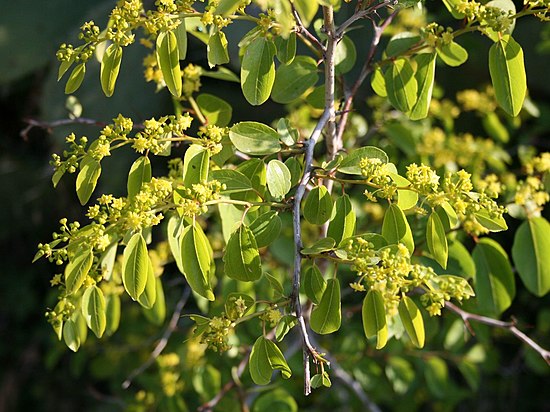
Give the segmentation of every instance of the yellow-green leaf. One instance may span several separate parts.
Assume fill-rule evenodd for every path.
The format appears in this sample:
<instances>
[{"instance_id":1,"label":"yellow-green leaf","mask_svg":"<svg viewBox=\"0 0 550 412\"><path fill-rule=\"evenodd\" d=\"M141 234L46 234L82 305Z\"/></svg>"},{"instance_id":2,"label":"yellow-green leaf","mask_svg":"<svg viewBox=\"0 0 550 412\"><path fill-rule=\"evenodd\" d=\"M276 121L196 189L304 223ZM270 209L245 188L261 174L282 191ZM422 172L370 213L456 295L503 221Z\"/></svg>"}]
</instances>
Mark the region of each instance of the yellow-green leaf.
<instances>
[{"instance_id":1,"label":"yellow-green leaf","mask_svg":"<svg viewBox=\"0 0 550 412\"><path fill-rule=\"evenodd\" d=\"M180 97L182 92L182 74L179 63L179 51L177 38L173 31L166 31L159 33L156 43L156 54L158 65L162 73L164 81L171 94L177 97Z\"/></svg>"},{"instance_id":2,"label":"yellow-green leaf","mask_svg":"<svg viewBox=\"0 0 550 412\"><path fill-rule=\"evenodd\" d=\"M155 277L156 285L155 289L156 293L155 301L151 309L145 309L144 312L145 317L152 323L159 326L164 322L166 315L166 308L165 297L164 293L161 279L157 277L156 279Z\"/></svg>"},{"instance_id":3,"label":"yellow-green leaf","mask_svg":"<svg viewBox=\"0 0 550 412\"><path fill-rule=\"evenodd\" d=\"M208 63L211 68L217 65L225 64L229 62L229 57L227 45L228 43L225 35L223 32L216 29L211 35L208 42L207 47L207 53Z\"/></svg>"},{"instance_id":4,"label":"yellow-green leaf","mask_svg":"<svg viewBox=\"0 0 550 412\"><path fill-rule=\"evenodd\" d=\"M231 141L238 150L246 154L253 155L265 155L279 152L281 148L279 141L279 136L276 130L264 124L250 121L236 123L230 130L229 135Z\"/></svg>"},{"instance_id":5,"label":"yellow-green leaf","mask_svg":"<svg viewBox=\"0 0 550 412\"><path fill-rule=\"evenodd\" d=\"M420 311L412 299L407 296L403 296L398 307L399 315L405 329L411 341L416 347L421 348L424 346L425 339L424 322Z\"/></svg>"},{"instance_id":6,"label":"yellow-green leaf","mask_svg":"<svg viewBox=\"0 0 550 412\"><path fill-rule=\"evenodd\" d=\"M273 242L280 234L282 227L282 222L277 212L273 211L269 211L257 217L250 225L250 229L253 233L255 237L258 248L267 246Z\"/></svg>"},{"instance_id":7,"label":"yellow-green leaf","mask_svg":"<svg viewBox=\"0 0 550 412\"><path fill-rule=\"evenodd\" d=\"M318 305L322 298L324 292L326 288L327 283L324 278L317 266L313 264L304 271L303 278L304 291L307 297L314 303Z\"/></svg>"},{"instance_id":8,"label":"yellow-green leaf","mask_svg":"<svg viewBox=\"0 0 550 412\"><path fill-rule=\"evenodd\" d=\"M185 151L183 166L183 180L184 186L189 188L194 184L206 182L208 177L210 155L208 150L204 147L198 144L193 144Z\"/></svg>"},{"instance_id":9,"label":"yellow-green leaf","mask_svg":"<svg viewBox=\"0 0 550 412\"><path fill-rule=\"evenodd\" d=\"M332 198L326 187L321 185L322 186L315 186L308 194L304 202L303 211L304 218L310 223L320 225L326 222L332 216L333 204Z\"/></svg>"},{"instance_id":10,"label":"yellow-green leaf","mask_svg":"<svg viewBox=\"0 0 550 412\"><path fill-rule=\"evenodd\" d=\"M468 60L468 54L466 50L459 44L453 41L449 42L451 43L444 44L436 49L438 56L448 65L452 67L456 67L461 65Z\"/></svg>"},{"instance_id":11,"label":"yellow-green leaf","mask_svg":"<svg viewBox=\"0 0 550 412\"><path fill-rule=\"evenodd\" d=\"M414 242L411 230L405 215L399 206L395 204L391 204L385 214L382 226L382 235L388 242L388 244L394 244L403 243L412 255L414 249Z\"/></svg>"},{"instance_id":12,"label":"yellow-green leaf","mask_svg":"<svg viewBox=\"0 0 550 412\"><path fill-rule=\"evenodd\" d=\"M327 234L330 238L334 239L337 245L344 239L353 236L355 231L356 217L349 195L345 194L336 200L333 210L333 215L329 224Z\"/></svg>"},{"instance_id":13,"label":"yellow-green leaf","mask_svg":"<svg viewBox=\"0 0 550 412\"><path fill-rule=\"evenodd\" d=\"M101 338L106 328L106 307L103 292L96 286L94 285L87 288L83 294L81 302L81 310L87 325L94 333L99 338Z\"/></svg>"},{"instance_id":14,"label":"yellow-green leaf","mask_svg":"<svg viewBox=\"0 0 550 412\"><path fill-rule=\"evenodd\" d=\"M188 44L186 24L185 23L185 19L182 18L180 24L174 29L174 33L176 36L178 51L180 61L181 60L185 60L187 52L187 44Z\"/></svg>"},{"instance_id":15,"label":"yellow-green leaf","mask_svg":"<svg viewBox=\"0 0 550 412\"><path fill-rule=\"evenodd\" d=\"M444 228L440 218L436 212L432 212L428 219L426 230L426 237L428 249L436 261L445 269L447 265L448 253L448 245Z\"/></svg>"},{"instance_id":16,"label":"yellow-green leaf","mask_svg":"<svg viewBox=\"0 0 550 412\"><path fill-rule=\"evenodd\" d=\"M224 269L227 276L234 279L242 281L254 281L259 279L262 273L260 257L254 234L248 227L243 224L232 234L227 244L223 258L225 264Z\"/></svg>"},{"instance_id":17,"label":"yellow-green leaf","mask_svg":"<svg viewBox=\"0 0 550 412\"><path fill-rule=\"evenodd\" d=\"M291 32L287 39L281 36L277 36L274 41L277 50L276 53L277 59L283 64L287 65L291 63L294 59L296 55L296 32Z\"/></svg>"},{"instance_id":18,"label":"yellow-green leaf","mask_svg":"<svg viewBox=\"0 0 550 412\"><path fill-rule=\"evenodd\" d=\"M137 300L144 290L146 286L150 261L145 240L141 234L142 233L135 233L130 239L123 253L122 274L122 278L125 289L133 300Z\"/></svg>"},{"instance_id":19,"label":"yellow-green leaf","mask_svg":"<svg viewBox=\"0 0 550 412\"><path fill-rule=\"evenodd\" d=\"M388 332L384 302L384 299L380 291L376 290L370 290L367 294L363 302L362 309L362 318L365 335L369 339L376 336L376 349L381 349L386 345L388 338Z\"/></svg>"},{"instance_id":20,"label":"yellow-green leaf","mask_svg":"<svg viewBox=\"0 0 550 412\"><path fill-rule=\"evenodd\" d=\"M489 67L491 78L497 101L504 111L513 116L517 116L522 108L527 89L526 76L523 53L521 46L509 35L504 35L500 40L492 45L489 51Z\"/></svg>"},{"instance_id":21,"label":"yellow-green leaf","mask_svg":"<svg viewBox=\"0 0 550 412\"><path fill-rule=\"evenodd\" d=\"M80 171L78 174L76 181L76 190L79 200L82 205L86 204L91 196L97 184L97 182L101 174L101 166L99 162L90 155L85 155L81 161L80 166Z\"/></svg>"},{"instance_id":22,"label":"yellow-green leaf","mask_svg":"<svg viewBox=\"0 0 550 412\"><path fill-rule=\"evenodd\" d=\"M271 95L272 99L276 102L286 104L296 99L317 83L318 79L317 65L315 60L308 56L296 56L292 62L286 65L282 65L277 69L274 83Z\"/></svg>"},{"instance_id":23,"label":"yellow-green leaf","mask_svg":"<svg viewBox=\"0 0 550 412\"><path fill-rule=\"evenodd\" d=\"M93 261L93 253L91 247L90 249L82 250L72 259L70 258L64 272L66 292L69 295L78 291L82 285L91 268Z\"/></svg>"},{"instance_id":24,"label":"yellow-green leaf","mask_svg":"<svg viewBox=\"0 0 550 412\"><path fill-rule=\"evenodd\" d=\"M329 334L338 330L341 325L341 306L340 285L337 279L329 279L319 304L313 310L311 314L310 325L313 331L320 334Z\"/></svg>"},{"instance_id":25,"label":"yellow-green leaf","mask_svg":"<svg viewBox=\"0 0 550 412\"><path fill-rule=\"evenodd\" d=\"M272 41L262 37L257 37L246 47L241 66L241 85L243 93L247 101L253 105L259 105L265 102L270 96L275 78L275 65L273 59L276 53L276 48Z\"/></svg>"},{"instance_id":26,"label":"yellow-green leaf","mask_svg":"<svg viewBox=\"0 0 550 412\"><path fill-rule=\"evenodd\" d=\"M397 205L403 210L407 210L415 206L416 206L419 197L417 192L413 190L406 189L402 189L397 191ZM389 177L394 181L399 188L405 188L411 185L410 181L396 173L388 173Z\"/></svg>"},{"instance_id":27,"label":"yellow-green leaf","mask_svg":"<svg viewBox=\"0 0 550 412\"><path fill-rule=\"evenodd\" d=\"M372 73L371 82L371 86L373 90L378 96L383 97L387 97L386 85L385 80L384 74L380 66L376 66Z\"/></svg>"},{"instance_id":28,"label":"yellow-green leaf","mask_svg":"<svg viewBox=\"0 0 550 412\"><path fill-rule=\"evenodd\" d=\"M154 270L151 262L149 259L149 265L147 275L147 279L145 288L142 294L138 297L138 301L143 307L147 309L151 309L155 303L156 297L156 278L154 274Z\"/></svg>"},{"instance_id":29,"label":"yellow-green leaf","mask_svg":"<svg viewBox=\"0 0 550 412\"><path fill-rule=\"evenodd\" d=\"M110 337L118 328L120 323L121 305L120 296L117 294L112 294L105 296L106 306L106 323L105 334Z\"/></svg>"},{"instance_id":30,"label":"yellow-green leaf","mask_svg":"<svg viewBox=\"0 0 550 412\"><path fill-rule=\"evenodd\" d=\"M132 165L128 176L127 187L128 194L128 198L132 198L139 193L143 184L151 181L152 176L152 172L151 163L148 157L142 156L135 161Z\"/></svg>"},{"instance_id":31,"label":"yellow-green leaf","mask_svg":"<svg viewBox=\"0 0 550 412\"><path fill-rule=\"evenodd\" d=\"M66 84L65 89L65 94L71 94L75 92L79 88L83 81L85 75L86 69L85 63L80 63L74 68L69 77Z\"/></svg>"},{"instance_id":32,"label":"yellow-green leaf","mask_svg":"<svg viewBox=\"0 0 550 412\"><path fill-rule=\"evenodd\" d=\"M282 353L276 344L262 336L260 336L255 342L250 353L249 364L249 369L252 380L258 385L267 385L271 380L271 375L274 370L281 370L283 378L288 379L292 373Z\"/></svg>"},{"instance_id":33,"label":"yellow-green leaf","mask_svg":"<svg viewBox=\"0 0 550 412\"><path fill-rule=\"evenodd\" d=\"M384 77L388 99L393 107L405 113L409 112L413 108L417 98L418 85L415 77L413 68L406 58L397 58L385 72Z\"/></svg>"},{"instance_id":34,"label":"yellow-green leaf","mask_svg":"<svg viewBox=\"0 0 550 412\"><path fill-rule=\"evenodd\" d=\"M216 96L207 93L203 93L198 95L196 99L198 105L202 113L206 118L209 124L216 125L222 127L227 126L231 120L232 114L232 106L224 100Z\"/></svg>"},{"instance_id":35,"label":"yellow-green leaf","mask_svg":"<svg viewBox=\"0 0 550 412\"><path fill-rule=\"evenodd\" d=\"M206 236L198 224L195 223L184 228L181 238L180 249L182 263L183 273L191 289L200 295L211 301L215 299L210 282L210 278L213 261L212 249Z\"/></svg>"},{"instance_id":36,"label":"yellow-green leaf","mask_svg":"<svg viewBox=\"0 0 550 412\"><path fill-rule=\"evenodd\" d=\"M81 344L80 338L78 335L77 325L75 323L72 319L69 319L63 323L63 337L64 341L68 348L74 352L77 352Z\"/></svg>"},{"instance_id":37,"label":"yellow-green leaf","mask_svg":"<svg viewBox=\"0 0 550 412\"><path fill-rule=\"evenodd\" d=\"M123 51L121 46L117 44L111 44L106 50L101 61L100 75L100 79L103 92L108 97L113 95L117 78L119 73Z\"/></svg>"},{"instance_id":38,"label":"yellow-green leaf","mask_svg":"<svg viewBox=\"0 0 550 412\"><path fill-rule=\"evenodd\" d=\"M411 120L419 120L427 117L432 95L435 76L435 69L436 53L423 53L415 56L414 59L417 65L415 76L418 86L418 92L417 99L409 115Z\"/></svg>"},{"instance_id":39,"label":"yellow-green leaf","mask_svg":"<svg viewBox=\"0 0 550 412\"><path fill-rule=\"evenodd\" d=\"M275 201L282 201L291 188L291 175L289 170L285 164L279 160L273 159L268 163L266 173L266 180L267 186L271 195Z\"/></svg>"}]
</instances>

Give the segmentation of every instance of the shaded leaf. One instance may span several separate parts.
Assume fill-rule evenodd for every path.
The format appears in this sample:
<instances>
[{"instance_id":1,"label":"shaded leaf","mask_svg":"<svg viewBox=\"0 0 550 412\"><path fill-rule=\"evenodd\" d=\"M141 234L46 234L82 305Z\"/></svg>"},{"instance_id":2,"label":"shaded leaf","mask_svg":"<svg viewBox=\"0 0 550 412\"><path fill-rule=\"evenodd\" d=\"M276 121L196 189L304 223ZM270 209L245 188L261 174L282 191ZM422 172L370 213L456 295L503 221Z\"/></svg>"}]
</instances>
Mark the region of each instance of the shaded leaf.
<instances>
[{"instance_id":1,"label":"shaded leaf","mask_svg":"<svg viewBox=\"0 0 550 412\"><path fill-rule=\"evenodd\" d=\"M329 334L339 330L341 323L341 308L340 285L337 279L329 279L319 304L313 310L311 314L310 325L313 331L320 334Z\"/></svg>"},{"instance_id":2,"label":"shaded leaf","mask_svg":"<svg viewBox=\"0 0 550 412\"><path fill-rule=\"evenodd\" d=\"M77 195L81 204L82 205L86 204L90 198L97 184L97 182L101 174L101 166L99 162L90 155L85 155L80 163L80 171L78 174L76 181L76 189Z\"/></svg>"},{"instance_id":3,"label":"shaded leaf","mask_svg":"<svg viewBox=\"0 0 550 412\"><path fill-rule=\"evenodd\" d=\"M223 258L225 264L224 269L226 275L231 278L241 281L254 281L259 279L262 275L261 262L258 247L253 232L246 225L241 225L231 236L227 244Z\"/></svg>"},{"instance_id":4,"label":"shaded leaf","mask_svg":"<svg viewBox=\"0 0 550 412\"><path fill-rule=\"evenodd\" d=\"M272 41L262 37L257 37L246 47L241 66L241 85L243 93L247 101L253 105L259 105L265 102L268 98L271 92L275 78L275 67L273 59L276 53L276 48Z\"/></svg>"},{"instance_id":5,"label":"shaded leaf","mask_svg":"<svg viewBox=\"0 0 550 412\"><path fill-rule=\"evenodd\" d=\"M171 94L177 97L180 97L182 92L182 73L179 64L179 53L177 37L172 31L159 32L156 42L156 52L157 62L163 76L164 81Z\"/></svg>"},{"instance_id":6,"label":"shaded leaf","mask_svg":"<svg viewBox=\"0 0 550 412\"><path fill-rule=\"evenodd\" d=\"M332 216L333 204L332 197L325 186L315 186L308 194L304 202L303 213L304 218L310 223L320 225L326 222Z\"/></svg>"},{"instance_id":7,"label":"shaded leaf","mask_svg":"<svg viewBox=\"0 0 550 412\"><path fill-rule=\"evenodd\" d=\"M405 113L409 112L413 108L417 98L418 85L415 77L413 68L407 59L403 58L396 58L385 72L384 77L388 99L393 107Z\"/></svg>"},{"instance_id":8,"label":"shaded leaf","mask_svg":"<svg viewBox=\"0 0 550 412\"><path fill-rule=\"evenodd\" d=\"M362 318L364 331L367 338L376 337L376 349L381 349L386 345L388 337L388 331L384 303L384 299L381 293L377 290L370 290L367 294L363 302L362 309Z\"/></svg>"},{"instance_id":9,"label":"shaded leaf","mask_svg":"<svg viewBox=\"0 0 550 412\"><path fill-rule=\"evenodd\" d=\"M414 249L414 242L411 230L405 215L398 205L394 204L391 204L385 213L382 228L382 236L387 240L388 244L394 244L403 243L412 255Z\"/></svg>"},{"instance_id":10,"label":"shaded leaf","mask_svg":"<svg viewBox=\"0 0 550 412\"><path fill-rule=\"evenodd\" d=\"M96 286L94 285L89 287L84 291L81 302L81 310L87 325L94 333L99 338L101 338L106 328L106 307L103 292Z\"/></svg>"},{"instance_id":11,"label":"shaded leaf","mask_svg":"<svg viewBox=\"0 0 550 412\"><path fill-rule=\"evenodd\" d=\"M387 154L382 150L376 147L372 146L367 146L352 150L342 161L338 167L338 171L343 173L355 175L362 175L361 169L359 165L362 159L365 158L380 159L384 163L388 163L389 161Z\"/></svg>"},{"instance_id":12,"label":"shaded leaf","mask_svg":"<svg viewBox=\"0 0 550 412\"><path fill-rule=\"evenodd\" d=\"M123 254L122 271L122 278L125 289L133 300L137 300L144 290L147 283L147 280L150 263L146 243L141 233L137 233L132 236L124 250Z\"/></svg>"},{"instance_id":13,"label":"shaded leaf","mask_svg":"<svg viewBox=\"0 0 550 412\"><path fill-rule=\"evenodd\" d=\"M421 348L424 346L425 339L424 322L420 311L412 299L407 296L403 296L398 307L399 315L405 329L411 341L416 347Z\"/></svg>"},{"instance_id":14,"label":"shaded leaf","mask_svg":"<svg viewBox=\"0 0 550 412\"><path fill-rule=\"evenodd\" d=\"M280 103L288 103L296 99L306 92L306 91L317 83L318 79L317 65L315 60L308 56L296 56L292 62L287 65L281 65L277 70L271 96L274 101Z\"/></svg>"},{"instance_id":15,"label":"shaded leaf","mask_svg":"<svg viewBox=\"0 0 550 412\"><path fill-rule=\"evenodd\" d=\"M336 200L333 210L333 216L329 224L327 232L327 236L335 240L336 244L338 244L344 239L353 236L355 231L356 217L351 201L348 195L344 194Z\"/></svg>"},{"instance_id":16,"label":"shaded leaf","mask_svg":"<svg viewBox=\"0 0 550 412\"><path fill-rule=\"evenodd\" d=\"M315 304L319 304L322 298L324 292L326 288L327 283L324 278L317 266L313 264L304 271L303 278L304 291L307 297Z\"/></svg>"},{"instance_id":17,"label":"shaded leaf","mask_svg":"<svg viewBox=\"0 0 550 412\"><path fill-rule=\"evenodd\" d=\"M181 238L180 251L182 258L183 273L188 283L192 290L201 296L211 301L215 299L210 282L210 277L213 264L213 260L212 249L206 236L198 224L195 223L184 228Z\"/></svg>"},{"instance_id":18,"label":"shaded leaf","mask_svg":"<svg viewBox=\"0 0 550 412\"><path fill-rule=\"evenodd\" d=\"M224 127L228 125L232 116L232 106L224 100L216 96L207 93L203 93L197 96L196 101L202 113L206 118L209 124L218 125L216 126Z\"/></svg>"},{"instance_id":19,"label":"shaded leaf","mask_svg":"<svg viewBox=\"0 0 550 412\"><path fill-rule=\"evenodd\" d=\"M258 248L267 246L273 242L280 234L282 227L282 222L277 212L273 211L269 211L258 216L250 225L250 229L254 235Z\"/></svg>"},{"instance_id":20,"label":"shaded leaf","mask_svg":"<svg viewBox=\"0 0 550 412\"><path fill-rule=\"evenodd\" d=\"M100 76L100 80L103 92L109 98L114 92L116 82L120 68L122 56L122 47L116 44L112 44L106 49L101 61Z\"/></svg>"}]
</instances>

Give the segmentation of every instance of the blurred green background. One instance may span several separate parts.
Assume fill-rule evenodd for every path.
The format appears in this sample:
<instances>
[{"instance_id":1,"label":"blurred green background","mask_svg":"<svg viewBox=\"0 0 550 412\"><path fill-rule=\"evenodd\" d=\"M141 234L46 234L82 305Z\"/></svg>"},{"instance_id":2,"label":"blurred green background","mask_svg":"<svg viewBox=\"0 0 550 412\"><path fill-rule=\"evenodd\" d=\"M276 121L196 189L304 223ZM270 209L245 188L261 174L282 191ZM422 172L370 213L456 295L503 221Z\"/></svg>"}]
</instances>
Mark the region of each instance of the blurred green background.
<instances>
[{"instance_id":1,"label":"blurred green background","mask_svg":"<svg viewBox=\"0 0 550 412\"><path fill-rule=\"evenodd\" d=\"M70 353L55 337L44 317L44 309L56 302L48 283L57 268L43 259L30 265L38 243L49 240L61 217L80 219L83 212L74 193L74 177L65 178L54 192L50 182L52 170L48 163L52 152L60 152L68 130L94 137L97 131L94 127L74 126L49 130L34 128L23 136L27 118L49 121L67 118L62 84L56 82L57 67L55 52L62 41L75 42L79 26L85 21L95 19L102 27L115 1L23 0L16 2L1 0L0 7L0 274L2 281L0 294L0 411L33 411L119 410L120 406L105 393L132 369L102 375L102 365L93 364L93 355L101 352L101 345L92 348L91 352ZM83 86L76 94L84 109L82 116L107 122L120 112L139 121L171 110L167 92L155 93L153 85L144 83L141 67L143 48L131 46L125 54L115 95L108 100L101 92L98 80L98 64L91 65ZM479 396L476 410L494 410L497 400L482 397L502 393L512 393L529 400L527 410L550 410L550 400L546 390L549 370L536 361L528 368L511 353L505 364L495 367ZM515 37L525 50L531 97L542 110L540 148L548 150L549 111L550 95L550 58L538 51L545 34L540 32L541 25L530 20L517 25ZM451 95L457 90L486 83L490 78L485 60L488 43L479 42L479 38L469 38L464 44L470 52L470 60L461 70L441 70L436 81ZM116 156L116 161L109 160L100 190L118 193L122 191L131 160ZM522 294L510 312L526 311L533 320L541 309L550 304L548 297L536 300ZM238 85L212 81L203 91L212 90L234 102L239 90ZM203 45L193 40L190 46L189 60L205 66ZM268 103L256 115L273 119L282 108ZM247 105L236 105L233 121L249 116ZM437 11L440 1L428 0L427 5ZM168 300L173 304L179 292L172 296L168 293ZM235 39L245 32L232 32ZM363 40L354 38L359 49ZM234 62L236 50L232 50Z\"/></svg>"}]
</instances>

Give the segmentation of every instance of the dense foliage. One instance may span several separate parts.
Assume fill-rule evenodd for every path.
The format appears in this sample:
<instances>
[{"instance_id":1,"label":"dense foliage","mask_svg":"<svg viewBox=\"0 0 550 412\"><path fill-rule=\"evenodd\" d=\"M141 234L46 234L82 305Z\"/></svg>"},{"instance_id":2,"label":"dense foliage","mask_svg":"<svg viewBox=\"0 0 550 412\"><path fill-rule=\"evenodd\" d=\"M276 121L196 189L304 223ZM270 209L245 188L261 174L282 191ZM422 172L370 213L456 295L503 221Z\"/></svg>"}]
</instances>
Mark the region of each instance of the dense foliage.
<instances>
[{"instance_id":1,"label":"dense foliage","mask_svg":"<svg viewBox=\"0 0 550 412\"><path fill-rule=\"evenodd\" d=\"M444 1L449 25L430 21L429 4L406 1L271 0L253 1L218 0L208 2L159 0L149 9L137 0L119 1L103 30L91 20L82 26L79 45L63 44L56 55L60 63L58 79L66 78L65 93L76 94L95 58L100 62L99 81L106 97L118 93L117 81L128 47L138 40L150 53L143 60L145 79L173 97L172 113L138 122L120 113L93 138L68 134L66 150L52 158L54 187L69 174L76 174L76 193L81 205L87 205L86 224L63 219L51 242L40 244L36 259L46 257L62 269L50 280L59 297L45 315L58 337L73 351L86 350L89 329L106 349L100 367L109 376L114 365L126 363L117 351L117 334L135 345L150 344L151 325L167 325L160 341L124 383L125 390L136 380L137 391L123 394L128 410L211 410L265 410L268 405L283 410L341 404L348 389L354 395L352 408L378 410L378 403L397 410L418 407L430 397L443 409L452 409L479 390L482 376L501 360L490 357L492 327L510 332L532 349L532 366L550 360L550 354L520 330L523 325L497 319L513 304L517 288L537 299L550 292L549 222L541 214L550 197L547 190L550 156L517 139L522 126L541 114L528 95L523 49L512 35L517 19L548 20L548 1L526 1L521 10L511 1ZM482 89L462 89L452 101L435 81L437 72L468 64L469 53L459 42L475 35L487 37L492 43L485 57L492 84ZM124 194L95 193L106 158L124 153L134 156ZM203 85L211 79L239 83L251 113L249 117L232 122L232 105L217 95L203 92ZM227 32L237 24L249 30L238 39L240 76L223 66L232 60ZM205 43L207 68L185 61L191 36ZM287 112L260 123L255 114L269 99L285 106ZM473 113L485 138L474 135L458 120ZM182 291L176 304L167 304L166 291L176 288ZM81 105L73 96L69 101L75 123L79 120ZM494 234L511 229L512 244ZM181 314L182 338L173 337ZM543 316L537 333L543 334L548 322ZM446 309L460 316L438 319ZM312 390L324 394L307 399Z\"/></svg>"}]
</instances>

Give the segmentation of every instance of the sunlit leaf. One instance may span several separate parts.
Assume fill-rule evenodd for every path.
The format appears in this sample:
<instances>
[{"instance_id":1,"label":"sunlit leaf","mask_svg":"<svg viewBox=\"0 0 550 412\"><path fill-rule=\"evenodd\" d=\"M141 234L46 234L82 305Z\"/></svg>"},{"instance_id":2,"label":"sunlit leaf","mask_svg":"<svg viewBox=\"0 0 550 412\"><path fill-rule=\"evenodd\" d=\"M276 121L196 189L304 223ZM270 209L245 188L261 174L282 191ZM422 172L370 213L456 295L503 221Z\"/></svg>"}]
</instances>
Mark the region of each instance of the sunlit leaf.
<instances>
[{"instance_id":1,"label":"sunlit leaf","mask_svg":"<svg viewBox=\"0 0 550 412\"><path fill-rule=\"evenodd\" d=\"M341 323L341 306L340 285L337 279L329 279L319 304L313 310L311 314L310 325L313 331L320 334L329 334L339 330Z\"/></svg>"}]
</instances>

